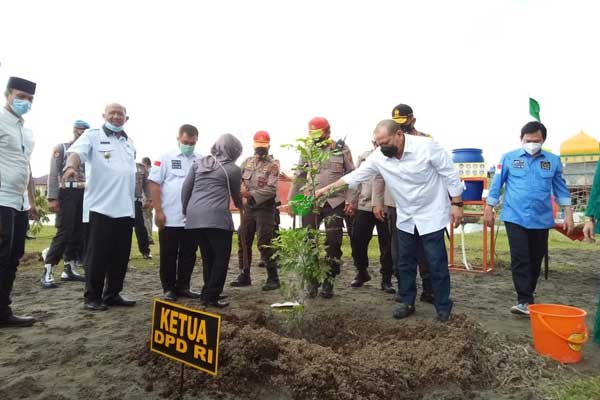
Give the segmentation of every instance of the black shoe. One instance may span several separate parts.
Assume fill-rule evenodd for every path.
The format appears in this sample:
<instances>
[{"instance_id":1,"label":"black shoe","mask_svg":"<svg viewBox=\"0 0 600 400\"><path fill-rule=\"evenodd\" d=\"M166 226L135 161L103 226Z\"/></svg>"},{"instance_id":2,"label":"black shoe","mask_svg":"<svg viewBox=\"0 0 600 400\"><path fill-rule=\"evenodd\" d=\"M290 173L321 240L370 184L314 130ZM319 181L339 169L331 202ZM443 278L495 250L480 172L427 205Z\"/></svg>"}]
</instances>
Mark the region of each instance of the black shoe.
<instances>
[{"instance_id":1,"label":"black shoe","mask_svg":"<svg viewBox=\"0 0 600 400\"><path fill-rule=\"evenodd\" d=\"M238 275L238 276L235 280L230 283L230 286L235 287L243 287L250 286L251 284L251 279L249 273L243 272Z\"/></svg>"},{"instance_id":2,"label":"black shoe","mask_svg":"<svg viewBox=\"0 0 600 400\"><path fill-rule=\"evenodd\" d=\"M177 301L177 295L174 291L170 290L166 290L168 291L165 291L163 296L161 297L165 300L170 301Z\"/></svg>"},{"instance_id":3,"label":"black shoe","mask_svg":"<svg viewBox=\"0 0 600 400\"><path fill-rule=\"evenodd\" d=\"M85 302L84 305L84 309L90 311L106 311L108 308L105 304L98 301L91 301L89 302Z\"/></svg>"},{"instance_id":4,"label":"black shoe","mask_svg":"<svg viewBox=\"0 0 600 400\"><path fill-rule=\"evenodd\" d=\"M279 280L269 279L267 279L266 283L262 286L262 290L264 291L275 290L279 288L280 287L280 283Z\"/></svg>"},{"instance_id":5,"label":"black shoe","mask_svg":"<svg viewBox=\"0 0 600 400\"><path fill-rule=\"evenodd\" d=\"M4 318L0 319L0 328L17 327L30 327L36 322L35 318L31 317L20 317L12 314Z\"/></svg>"},{"instance_id":6,"label":"black shoe","mask_svg":"<svg viewBox=\"0 0 600 400\"><path fill-rule=\"evenodd\" d=\"M385 292L385 293L394 294L396 293L396 291L393 286L391 280L389 280L384 279L381 283L381 290Z\"/></svg>"},{"instance_id":7,"label":"black shoe","mask_svg":"<svg viewBox=\"0 0 600 400\"><path fill-rule=\"evenodd\" d=\"M131 307L136 305L136 301L134 300L130 300L121 296L122 295L117 295L113 297L103 300L103 303L107 306L116 306Z\"/></svg>"},{"instance_id":8,"label":"black shoe","mask_svg":"<svg viewBox=\"0 0 600 400\"><path fill-rule=\"evenodd\" d=\"M262 268L266 268L267 267L267 263L266 261L261 259L258 264L258 267Z\"/></svg>"},{"instance_id":9,"label":"black shoe","mask_svg":"<svg viewBox=\"0 0 600 400\"><path fill-rule=\"evenodd\" d=\"M146 254L142 254L143 259L151 259L153 258L151 254L149 253L144 253Z\"/></svg>"},{"instance_id":10,"label":"black shoe","mask_svg":"<svg viewBox=\"0 0 600 400\"><path fill-rule=\"evenodd\" d=\"M229 302L227 302L219 300L204 300L203 303L203 305L208 306L219 308L224 308L228 306L229 306Z\"/></svg>"},{"instance_id":11,"label":"black shoe","mask_svg":"<svg viewBox=\"0 0 600 400\"><path fill-rule=\"evenodd\" d=\"M307 281L306 292L306 297L309 298L314 298L316 297L318 293L319 285L317 282L313 282L309 281L308 283Z\"/></svg>"},{"instance_id":12,"label":"black shoe","mask_svg":"<svg viewBox=\"0 0 600 400\"><path fill-rule=\"evenodd\" d=\"M352 287L362 287L364 283L365 283L371 280L371 278L367 271L359 271L350 285Z\"/></svg>"},{"instance_id":13,"label":"black shoe","mask_svg":"<svg viewBox=\"0 0 600 400\"><path fill-rule=\"evenodd\" d=\"M407 317L411 315L415 312L415 308L414 305L409 305L401 302L397 309L393 312L393 317L397 319L402 319Z\"/></svg>"},{"instance_id":14,"label":"black shoe","mask_svg":"<svg viewBox=\"0 0 600 400\"><path fill-rule=\"evenodd\" d=\"M70 281L85 282L85 277L75 272L70 264L66 264L65 263L63 272L61 274L61 281Z\"/></svg>"},{"instance_id":15,"label":"black shoe","mask_svg":"<svg viewBox=\"0 0 600 400\"><path fill-rule=\"evenodd\" d=\"M433 304L433 294L429 292L422 292L420 297L420 301L428 303Z\"/></svg>"},{"instance_id":16,"label":"black shoe","mask_svg":"<svg viewBox=\"0 0 600 400\"><path fill-rule=\"evenodd\" d=\"M201 293L193 291L189 289L184 290L176 291L177 296L182 297L195 299L197 298L201 298Z\"/></svg>"},{"instance_id":17,"label":"black shoe","mask_svg":"<svg viewBox=\"0 0 600 400\"><path fill-rule=\"evenodd\" d=\"M326 279L323 283L320 295L324 298L328 299L332 298L334 294L333 291L333 284L330 280Z\"/></svg>"},{"instance_id":18,"label":"black shoe","mask_svg":"<svg viewBox=\"0 0 600 400\"><path fill-rule=\"evenodd\" d=\"M154 239L150 239L148 243L149 245L153 245L156 243L152 240Z\"/></svg>"}]
</instances>

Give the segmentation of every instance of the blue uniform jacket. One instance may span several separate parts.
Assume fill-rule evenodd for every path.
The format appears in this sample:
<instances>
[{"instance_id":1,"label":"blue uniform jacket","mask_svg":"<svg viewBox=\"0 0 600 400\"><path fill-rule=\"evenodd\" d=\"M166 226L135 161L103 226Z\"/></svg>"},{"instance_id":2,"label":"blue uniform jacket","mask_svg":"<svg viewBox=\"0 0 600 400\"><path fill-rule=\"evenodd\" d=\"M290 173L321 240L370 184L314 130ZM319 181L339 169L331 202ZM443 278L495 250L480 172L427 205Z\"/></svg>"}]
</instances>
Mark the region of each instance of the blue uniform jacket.
<instances>
[{"instance_id":1,"label":"blue uniform jacket","mask_svg":"<svg viewBox=\"0 0 600 400\"><path fill-rule=\"evenodd\" d=\"M487 199L487 204L494 207L499 203L501 187L505 186L501 221L514 223L528 229L545 229L554 227L554 221L552 210L551 195L554 195L557 203L562 206L571 206L570 194L562 174L562 164L559 157L542 149L534 158L522 149L518 149L504 155L501 162L501 169L494 177Z\"/></svg>"}]
</instances>

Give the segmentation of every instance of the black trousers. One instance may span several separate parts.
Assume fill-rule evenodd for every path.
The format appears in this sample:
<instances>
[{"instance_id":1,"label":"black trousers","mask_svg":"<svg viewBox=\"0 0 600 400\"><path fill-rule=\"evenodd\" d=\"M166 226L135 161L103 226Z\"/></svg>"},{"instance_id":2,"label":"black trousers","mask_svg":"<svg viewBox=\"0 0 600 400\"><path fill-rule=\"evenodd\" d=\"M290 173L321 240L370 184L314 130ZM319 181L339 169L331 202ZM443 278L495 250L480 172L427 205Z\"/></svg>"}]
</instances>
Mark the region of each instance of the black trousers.
<instances>
[{"instance_id":1,"label":"black trousers","mask_svg":"<svg viewBox=\"0 0 600 400\"><path fill-rule=\"evenodd\" d=\"M422 284L422 289L424 293L432 293L432 287L430 267L429 266L420 237L419 238L419 242L417 248L417 259L419 274L421 276ZM386 206L386 211L389 230L391 237L391 254L393 261L393 265L397 265L398 256L399 252L398 241L396 238L398 231L396 226L397 216L395 207L390 207ZM400 279L399 275L397 278Z\"/></svg>"},{"instance_id":2,"label":"black trousers","mask_svg":"<svg viewBox=\"0 0 600 400\"><path fill-rule=\"evenodd\" d=\"M387 224L387 220L381 221L377 220L372 212L360 210L357 210L354 220L352 240L352 254L355 266L360 271L366 271L368 267L368 252L369 244L373 236L373 229L377 228L378 239L380 254L380 271L383 279L390 280L393 272L393 265L391 251L390 232Z\"/></svg>"},{"instance_id":3,"label":"black trousers","mask_svg":"<svg viewBox=\"0 0 600 400\"><path fill-rule=\"evenodd\" d=\"M336 218L331 218L325 223L326 233L326 251L327 261L330 268L329 277L336 277L340 272L340 265L342 254L341 245L342 247L344 216L344 202L333 209L327 202L321 209L320 214L312 214L302 217L302 226L316 229L320 226L321 222L328 217L334 216Z\"/></svg>"},{"instance_id":4,"label":"black trousers","mask_svg":"<svg viewBox=\"0 0 600 400\"><path fill-rule=\"evenodd\" d=\"M195 240L196 246L200 247L201 256L203 265L203 271L204 285L202 289L202 299L208 301L217 300L223 289L226 280L229 261L231 253L233 231L213 228L191 229Z\"/></svg>"},{"instance_id":5,"label":"black trousers","mask_svg":"<svg viewBox=\"0 0 600 400\"><path fill-rule=\"evenodd\" d=\"M274 209L263 208L261 209L253 209L247 208L244 217L244 224L241 224L238 231L238 257L240 270L244 269L243 257L242 236L245 236L246 247L247 251L247 268L250 268L252 261L252 249L255 233L257 236L257 240L261 258L269 268L276 268L276 262L270 258L274 255L274 249L270 247L276 228L276 217ZM242 235L242 228L244 228L244 235Z\"/></svg>"},{"instance_id":6,"label":"black trousers","mask_svg":"<svg viewBox=\"0 0 600 400\"><path fill-rule=\"evenodd\" d=\"M86 302L111 299L119 294L123 288L123 284L127 269L131 248L133 219L129 217L113 218L94 212L90 212L89 221L89 229L86 262L87 260L85 298Z\"/></svg>"},{"instance_id":7,"label":"black trousers","mask_svg":"<svg viewBox=\"0 0 600 400\"><path fill-rule=\"evenodd\" d=\"M150 252L148 234L147 230L145 226L143 215L143 211L142 202L135 200L135 219L134 224L135 232L137 240L139 252L142 254L149 254Z\"/></svg>"},{"instance_id":8,"label":"black trousers","mask_svg":"<svg viewBox=\"0 0 600 400\"><path fill-rule=\"evenodd\" d=\"M83 206L84 189L68 188L60 188L58 197L60 209L56 216L56 225L57 231L51 243L45 262L48 264L57 265L63 256L65 261L81 260L82 243L84 235L82 218Z\"/></svg>"},{"instance_id":9,"label":"black trousers","mask_svg":"<svg viewBox=\"0 0 600 400\"><path fill-rule=\"evenodd\" d=\"M184 291L190 289L190 283L192 274L196 260L196 245L192 231L183 229L185 227L166 227L159 230L160 262L160 277L162 285L164 291Z\"/></svg>"},{"instance_id":10,"label":"black trousers","mask_svg":"<svg viewBox=\"0 0 600 400\"><path fill-rule=\"evenodd\" d=\"M17 268L20 260L24 253L25 247L25 241L28 223L28 211L18 211L9 207L0 206L0 319L8 317L13 314L10 307L11 301L10 296L16 275Z\"/></svg>"},{"instance_id":11,"label":"black trousers","mask_svg":"<svg viewBox=\"0 0 600 400\"><path fill-rule=\"evenodd\" d=\"M528 229L513 223L505 222L511 257L511 268L514 286L516 290L518 304L523 303L534 304L534 294L540 274L542 260L546 252L548 244L548 229Z\"/></svg>"}]
</instances>

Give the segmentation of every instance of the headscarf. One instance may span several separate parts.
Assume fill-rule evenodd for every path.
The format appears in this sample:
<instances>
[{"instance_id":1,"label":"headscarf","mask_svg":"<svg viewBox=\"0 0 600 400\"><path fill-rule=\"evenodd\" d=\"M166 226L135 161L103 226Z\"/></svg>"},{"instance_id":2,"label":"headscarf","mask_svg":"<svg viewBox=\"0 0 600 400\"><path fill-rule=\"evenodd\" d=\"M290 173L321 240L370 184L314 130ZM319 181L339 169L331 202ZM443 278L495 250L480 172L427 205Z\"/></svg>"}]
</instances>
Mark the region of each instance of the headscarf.
<instances>
[{"instance_id":1,"label":"headscarf","mask_svg":"<svg viewBox=\"0 0 600 400\"><path fill-rule=\"evenodd\" d=\"M223 165L230 162L235 162L242 152L242 144L236 137L231 134L223 134L216 140L211 149L211 155L203 157L197 161L197 172L208 172L213 171L219 168Z\"/></svg>"}]
</instances>

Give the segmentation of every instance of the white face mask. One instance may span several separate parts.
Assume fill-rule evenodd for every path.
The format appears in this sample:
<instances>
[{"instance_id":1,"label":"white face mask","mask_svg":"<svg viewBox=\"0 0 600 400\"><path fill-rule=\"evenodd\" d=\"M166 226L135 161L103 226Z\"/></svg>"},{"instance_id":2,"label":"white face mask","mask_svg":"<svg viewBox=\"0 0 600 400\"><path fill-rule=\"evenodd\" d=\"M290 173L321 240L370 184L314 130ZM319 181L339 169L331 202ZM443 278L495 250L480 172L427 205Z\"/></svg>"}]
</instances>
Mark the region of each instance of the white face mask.
<instances>
[{"instance_id":1,"label":"white face mask","mask_svg":"<svg viewBox=\"0 0 600 400\"><path fill-rule=\"evenodd\" d=\"M528 143L524 143L522 146L523 148L528 154L533 155L539 152L542 146L542 143L529 142Z\"/></svg>"}]
</instances>

